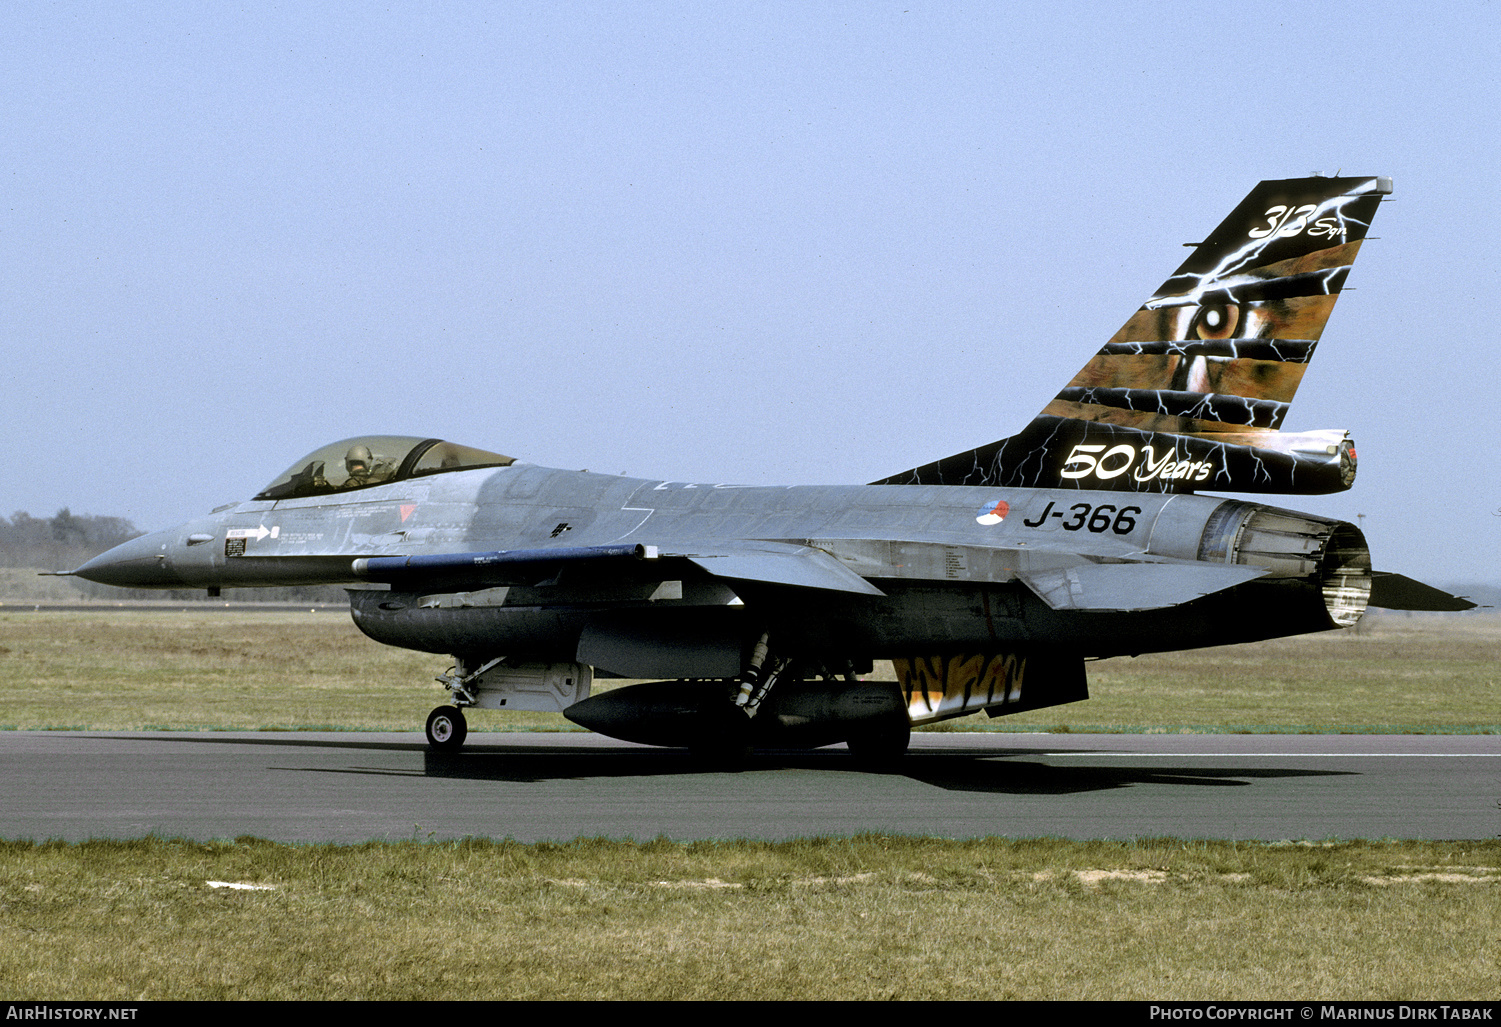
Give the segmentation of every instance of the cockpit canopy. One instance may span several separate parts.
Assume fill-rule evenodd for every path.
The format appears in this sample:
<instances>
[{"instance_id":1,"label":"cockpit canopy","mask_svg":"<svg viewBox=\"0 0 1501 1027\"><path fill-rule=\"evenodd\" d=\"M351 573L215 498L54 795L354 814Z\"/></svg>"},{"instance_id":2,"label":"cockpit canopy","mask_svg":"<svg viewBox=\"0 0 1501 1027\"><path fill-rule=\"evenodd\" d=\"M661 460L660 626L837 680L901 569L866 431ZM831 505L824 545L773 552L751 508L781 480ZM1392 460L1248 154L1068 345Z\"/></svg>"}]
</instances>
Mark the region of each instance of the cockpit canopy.
<instances>
[{"instance_id":1,"label":"cockpit canopy","mask_svg":"<svg viewBox=\"0 0 1501 1027\"><path fill-rule=\"evenodd\" d=\"M437 439L397 436L364 436L344 440L321 448L301 459L253 498L260 500L273 500L344 492L432 474L477 468L507 466L514 463L514 458Z\"/></svg>"}]
</instances>

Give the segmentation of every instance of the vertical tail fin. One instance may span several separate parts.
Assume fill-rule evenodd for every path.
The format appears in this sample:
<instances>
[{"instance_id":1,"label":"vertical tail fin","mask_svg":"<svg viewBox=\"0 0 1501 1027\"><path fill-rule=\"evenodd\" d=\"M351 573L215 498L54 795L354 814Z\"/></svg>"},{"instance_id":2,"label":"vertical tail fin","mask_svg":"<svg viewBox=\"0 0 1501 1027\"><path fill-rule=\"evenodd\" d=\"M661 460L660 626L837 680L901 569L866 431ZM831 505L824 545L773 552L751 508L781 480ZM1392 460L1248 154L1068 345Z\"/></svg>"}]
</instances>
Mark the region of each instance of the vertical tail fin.
<instances>
[{"instance_id":1,"label":"vertical tail fin","mask_svg":"<svg viewBox=\"0 0 1501 1027\"><path fill-rule=\"evenodd\" d=\"M1354 451L1343 431L1281 434L1281 424L1380 201L1391 192L1390 178L1312 178L1261 182L1123 326L1020 435L885 479L881 483L936 483L1174 491L1214 486L1239 491L1318 493L1347 489L1354 475Z\"/></svg>"}]
</instances>

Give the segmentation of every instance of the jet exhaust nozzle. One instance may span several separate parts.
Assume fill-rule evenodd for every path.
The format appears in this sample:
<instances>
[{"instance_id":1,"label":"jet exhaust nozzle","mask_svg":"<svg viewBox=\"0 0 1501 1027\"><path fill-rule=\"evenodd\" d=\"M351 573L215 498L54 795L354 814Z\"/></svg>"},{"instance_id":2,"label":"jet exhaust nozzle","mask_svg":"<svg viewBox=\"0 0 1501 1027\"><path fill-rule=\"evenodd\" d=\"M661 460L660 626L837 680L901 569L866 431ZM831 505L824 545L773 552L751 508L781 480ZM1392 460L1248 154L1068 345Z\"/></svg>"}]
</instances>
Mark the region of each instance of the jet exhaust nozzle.
<instances>
[{"instance_id":1,"label":"jet exhaust nozzle","mask_svg":"<svg viewBox=\"0 0 1501 1027\"><path fill-rule=\"evenodd\" d=\"M1231 501L1215 509L1201 535L1198 559L1267 568L1267 579L1303 579L1319 586L1330 627L1350 627L1357 623L1369 605L1373 581L1369 548L1359 528L1346 522L1318 518L1262 505Z\"/></svg>"}]
</instances>

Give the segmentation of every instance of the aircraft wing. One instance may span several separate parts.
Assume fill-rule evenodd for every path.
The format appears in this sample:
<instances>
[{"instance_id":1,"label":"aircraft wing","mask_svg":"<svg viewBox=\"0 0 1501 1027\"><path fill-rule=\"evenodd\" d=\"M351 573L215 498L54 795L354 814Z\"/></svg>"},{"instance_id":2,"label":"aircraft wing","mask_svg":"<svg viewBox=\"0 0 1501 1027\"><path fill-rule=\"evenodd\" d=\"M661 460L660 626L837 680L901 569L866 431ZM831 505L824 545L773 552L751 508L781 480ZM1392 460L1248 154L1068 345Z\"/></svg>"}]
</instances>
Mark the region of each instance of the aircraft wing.
<instances>
[{"instance_id":1,"label":"aircraft wing","mask_svg":"<svg viewBox=\"0 0 1501 1027\"><path fill-rule=\"evenodd\" d=\"M648 562L684 560L719 578L880 596L884 593L824 551L807 546L773 542L745 541L660 549L656 546L630 544L485 552L363 558L353 561L354 573L363 580L387 583L406 590L475 589L509 585L535 585L554 580L567 568L639 578Z\"/></svg>"},{"instance_id":2,"label":"aircraft wing","mask_svg":"<svg viewBox=\"0 0 1501 1027\"><path fill-rule=\"evenodd\" d=\"M748 542L725 545L720 543L678 554L712 575L725 579L816 588L878 596L886 594L825 551L812 547L784 543Z\"/></svg>"}]
</instances>

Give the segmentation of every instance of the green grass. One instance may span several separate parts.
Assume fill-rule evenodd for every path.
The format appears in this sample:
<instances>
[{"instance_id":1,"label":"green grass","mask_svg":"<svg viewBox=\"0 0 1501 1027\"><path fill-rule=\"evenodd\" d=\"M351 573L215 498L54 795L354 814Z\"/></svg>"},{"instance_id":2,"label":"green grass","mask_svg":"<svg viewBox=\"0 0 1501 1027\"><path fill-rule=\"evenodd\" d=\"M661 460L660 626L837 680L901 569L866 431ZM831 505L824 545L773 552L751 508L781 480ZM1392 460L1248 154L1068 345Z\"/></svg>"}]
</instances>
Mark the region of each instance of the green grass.
<instances>
[{"instance_id":1,"label":"green grass","mask_svg":"<svg viewBox=\"0 0 1501 1027\"><path fill-rule=\"evenodd\" d=\"M562 845L485 842L288 846L253 840L203 844L180 842L0 843L0 979L7 999L426 999L441 998L803 999L966 998L1091 999L1494 999L1501 948L1501 843L1357 843L1313 845L1182 842L951 841L870 836L780 843L634 843L588 840ZM210 880L271 886L262 891L214 888Z\"/></svg>"},{"instance_id":2,"label":"green grass","mask_svg":"<svg viewBox=\"0 0 1501 1027\"><path fill-rule=\"evenodd\" d=\"M564 845L485 842L288 846L247 839L233 842L0 843L0 993L7 999L855 998L1206 999L1493 999L1501 949L1501 843L1390 842L1309 845L1155 841L1128 843L862 837L768 844L581 841ZM345 613L0 613L0 721L13 728L142 729L416 730L443 693L431 680L446 660L376 645L357 633ZM1090 665L1092 701L997 721L970 717L949 727L1036 730L1348 730L1495 731L1501 619L1471 617L1376 618L1365 630ZM559 715L474 711L474 729L549 730L567 726ZM212 888L208 881L273 885L264 891Z\"/></svg>"},{"instance_id":3,"label":"green grass","mask_svg":"<svg viewBox=\"0 0 1501 1027\"><path fill-rule=\"evenodd\" d=\"M428 711L446 695L432 680L449 665L446 658L380 646L358 633L345 611L32 613L0 609L0 728L95 730L420 730ZM997 719L977 715L935 726L940 730L1272 732L1501 732L1501 616L1370 617L1362 629L1203 650L1090 663L1090 701ZM560 714L478 710L470 715L471 730L573 730ZM889 667L877 664L877 676L890 677Z\"/></svg>"}]
</instances>

